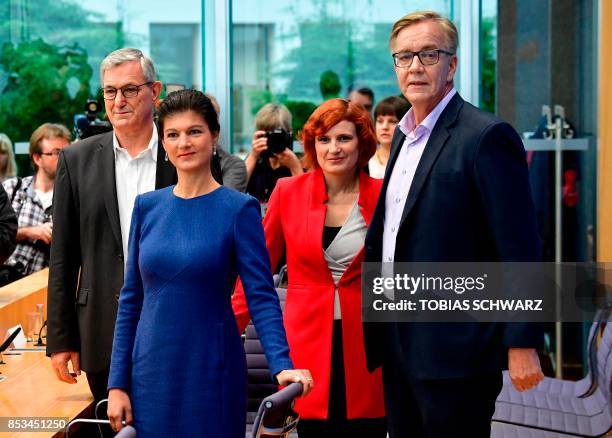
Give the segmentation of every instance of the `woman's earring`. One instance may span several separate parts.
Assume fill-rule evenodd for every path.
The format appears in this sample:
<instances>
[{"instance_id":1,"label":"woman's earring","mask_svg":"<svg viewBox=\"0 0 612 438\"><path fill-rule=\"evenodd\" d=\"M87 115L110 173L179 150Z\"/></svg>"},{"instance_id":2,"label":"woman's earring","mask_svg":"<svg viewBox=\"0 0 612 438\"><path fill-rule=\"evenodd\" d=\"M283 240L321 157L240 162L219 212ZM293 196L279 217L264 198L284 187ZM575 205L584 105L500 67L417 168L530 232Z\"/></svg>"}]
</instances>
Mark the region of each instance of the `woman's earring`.
<instances>
[{"instance_id":1,"label":"woman's earring","mask_svg":"<svg viewBox=\"0 0 612 438\"><path fill-rule=\"evenodd\" d=\"M168 155L166 151L165 156L165 160L167 163L168 159Z\"/></svg>"}]
</instances>

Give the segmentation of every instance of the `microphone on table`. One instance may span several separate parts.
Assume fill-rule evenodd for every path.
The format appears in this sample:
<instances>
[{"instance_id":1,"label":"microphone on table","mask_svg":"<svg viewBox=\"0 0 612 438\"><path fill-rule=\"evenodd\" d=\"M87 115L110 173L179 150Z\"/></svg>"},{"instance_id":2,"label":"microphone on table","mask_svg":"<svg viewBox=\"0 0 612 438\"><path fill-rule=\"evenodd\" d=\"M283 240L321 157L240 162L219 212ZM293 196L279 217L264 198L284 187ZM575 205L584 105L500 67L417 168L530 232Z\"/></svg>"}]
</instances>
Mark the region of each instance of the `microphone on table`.
<instances>
[{"instance_id":1,"label":"microphone on table","mask_svg":"<svg viewBox=\"0 0 612 438\"><path fill-rule=\"evenodd\" d=\"M42 331L47 325L47 320L45 320L39 331L38 336L38 340L36 344L36 346L45 346L45 343L43 343L42 338Z\"/></svg>"},{"instance_id":2,"label":"microphone on table","mask_svg":"<svg viewBox=\"0 0 612 438\"><path fill-rule=\"evenodd\" d=\"M5 364L5 363L2 359L2 352L8 348L21 330L21 327L17 327L5 340L0 347L0 364Z\"/></svg>"}]
</instances>

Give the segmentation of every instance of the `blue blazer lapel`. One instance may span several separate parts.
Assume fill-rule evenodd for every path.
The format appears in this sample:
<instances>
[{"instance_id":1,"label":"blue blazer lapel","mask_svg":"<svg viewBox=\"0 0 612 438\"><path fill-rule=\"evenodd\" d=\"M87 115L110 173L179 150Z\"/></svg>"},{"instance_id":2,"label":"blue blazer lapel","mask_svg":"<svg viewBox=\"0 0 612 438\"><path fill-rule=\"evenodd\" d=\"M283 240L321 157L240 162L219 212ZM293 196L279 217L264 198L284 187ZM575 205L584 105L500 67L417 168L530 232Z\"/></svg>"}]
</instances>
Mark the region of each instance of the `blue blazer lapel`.
<instances>
[{"instance_id":1,"label":"blue blazer lapel","mask_svg":"<svg viewBox=\"0 0 612 438\"><path fill-rule=\"evenodd\" d=\"M405 204L400 223L400 229L406 218L414 206L435 162L450 136L448 128L454 123L464 102L462 98L457 93L451 100L440 116L430 136L416 170Z\"/></svg>"}]
</instances>

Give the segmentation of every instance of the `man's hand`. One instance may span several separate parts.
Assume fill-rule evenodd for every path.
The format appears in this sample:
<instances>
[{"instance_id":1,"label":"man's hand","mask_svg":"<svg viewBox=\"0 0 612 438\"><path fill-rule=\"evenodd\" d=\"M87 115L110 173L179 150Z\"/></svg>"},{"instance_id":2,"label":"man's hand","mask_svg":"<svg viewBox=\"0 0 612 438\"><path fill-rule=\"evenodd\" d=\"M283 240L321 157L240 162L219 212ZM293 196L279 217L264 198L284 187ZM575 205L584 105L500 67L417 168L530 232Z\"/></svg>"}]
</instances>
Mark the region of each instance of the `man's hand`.
<instances>
[{"instance_id":1,"label":"man's hand","mask_svg":"<svg viewBox=\"0 0 612 438\"><path fill-rule=\"evenodd\" d=\"M26 227L19 229L17 239L19 241L25 240L29 240L35 242L39 240L44 242L46 244L50 244L52 237L52 223L48 222L37 226Z\"/></svg>"},{"instance_id":2,"label":"man's hand","mask_svg":"<svg viewBox=\"0 0 612 438\"><path fill-rule=\"evenodd\" d=\"M128 425L133 423L133 418L131 404L128 394L123 389L114 388L109 391L107 414L109 420L112 428L115 432L119 432L123 427L122 420Z\"/></svg>"},{"instance_id":3,"label":"man's hand","mask_svg":"<svg viewBox=\"0 0 612 438\"><path fill-rule=\"evenodd\" d=\"M525 391L534 388L544 378L537 353L535 349L525 348L510 348L508 352L508 369L511 380L515 388L519 391Z\"/></svg>"},{"instance_id":4,"label":"man's hand","mask_svg":"<svg viewBox=\"0 0 612 438\"><path fill-rule=\"evenodd\" d=\"M52 367L55 372L58 379L67 383L73 384L77 383L76 377L81 375L80 362L80 353L75 351L68 351L64 352L52 353L51 360ZM72 362L73 373L70 373L68 369L68 361Z\"/></svg>"}]
</instances>

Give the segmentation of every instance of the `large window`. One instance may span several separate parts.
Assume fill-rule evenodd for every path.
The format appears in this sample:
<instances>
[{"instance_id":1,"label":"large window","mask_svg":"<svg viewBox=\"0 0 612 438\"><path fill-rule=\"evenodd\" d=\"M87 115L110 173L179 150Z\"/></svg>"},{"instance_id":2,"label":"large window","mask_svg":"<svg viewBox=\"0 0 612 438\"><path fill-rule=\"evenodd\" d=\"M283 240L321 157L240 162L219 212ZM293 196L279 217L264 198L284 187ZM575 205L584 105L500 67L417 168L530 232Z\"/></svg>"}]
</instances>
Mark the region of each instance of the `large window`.
<instances>
[{"instance_id":1,"label":"large window","mask_svg":"<svg viewBox=\"0 0 612 438\"><path fill-rule=\"evenodd\" d=\"M171 7L165 2L142 0L77 1L71 0L2 0L0 4L0 77L0 132L4 132L15 142L26 142L34 128L45 122L63 123L72 129L74 115L83 112L86 100L97 95L99 86L99 62L111 51L124 46L138 47L154 59L161 80L165 83L176 83L198 88L202 88L201 0L174 0ZM29 171L27 157L22 160L22 174ZM23 152L23 145L17 151Z\"/></svg>"},{"instance_id":2,"label":"large window","mask_svg":"<svg viewBox=\"0 0 612 438\"><path fill-rule=\"evenodd\" d=\"M261 106L270 101L282 102L288 106L294 118L294 131L299 130L313 109L324 100L331 97L346 97L349 87L368 86L374 91L376 100L399 93L388 47L388 38L393 22L409 11L419 9L434 9L448 16L452 15L451 0L424 1L344 0L289 0L281 2L274 0L233 0L232 12L233 134L233 151L248 151L254 127L254 115Z\"/></svg>"}]
</instances>

